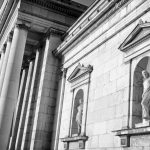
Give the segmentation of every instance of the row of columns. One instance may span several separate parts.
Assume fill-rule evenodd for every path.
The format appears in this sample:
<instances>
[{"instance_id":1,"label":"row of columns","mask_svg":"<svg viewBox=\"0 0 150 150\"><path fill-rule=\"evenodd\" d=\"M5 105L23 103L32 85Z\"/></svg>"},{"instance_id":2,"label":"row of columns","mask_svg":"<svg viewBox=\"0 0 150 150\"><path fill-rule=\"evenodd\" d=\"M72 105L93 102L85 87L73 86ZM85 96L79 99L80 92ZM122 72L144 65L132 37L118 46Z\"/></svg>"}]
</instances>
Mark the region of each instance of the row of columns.
<instances>
[{"instance_id":1,"label":"row of columns","mask_svg":"<svg viewBox=\"0 0 150 150\"><path fill-rule=\"evenodd\" d=\"M49 148L52 141L49 139L52 137L54 110L56 101L57 83L57 70L59 66L59 62L52 54L52 50L56 48L61 42L61 35L60 31L56 31L52 30L50 34L46 37L45 41L45 45L42 49L37 48L35 58L30 60L28 68L22 69L22 64L25 48L27 38L28 30L27 26L21 24L14 27L13 37L11 33L1 54L0 69L0 150L21 150L28 149L33 150L43 148L43 150Z\"/></svg>"},{"instance_id":2,"label":"row of columns","mask_svg":"<svg viewBox=\"0 0 150 150\"><path fill-rule=\"evenodd\" d=\"M4 56L2 55L1 61L0 74L0 144L1 150L5 150L8 149L9 136L10 136L12 121L13 116L15 108L17 101L18 94L18 90L20 78L21 69L24 52L27 37L28 29L27 31L27 26L17 24L14 29L13 36L8 38Z\"/></svg>"},{"instance_id":3,"label":"row of columns","mask_svg":"<svg viewBox=\"0 0 150 150\"><path fill-rule=\"evenodd\" d=\"M17 105L14 116L12 130L10 137L9 148L8 150L17 150L26 149L24 148L31 143L28 142L26 143L27 136L28 132L28 127L30 120L30 113L31 107L33 100L33 92L35 88L35 81L39 64L40 59L39 58L39 49L38 51L37 49L35 58L32 58L29 63L29 66L28 66L22 70L20 85L18 96Z\"/></svg>"}]
</instances>

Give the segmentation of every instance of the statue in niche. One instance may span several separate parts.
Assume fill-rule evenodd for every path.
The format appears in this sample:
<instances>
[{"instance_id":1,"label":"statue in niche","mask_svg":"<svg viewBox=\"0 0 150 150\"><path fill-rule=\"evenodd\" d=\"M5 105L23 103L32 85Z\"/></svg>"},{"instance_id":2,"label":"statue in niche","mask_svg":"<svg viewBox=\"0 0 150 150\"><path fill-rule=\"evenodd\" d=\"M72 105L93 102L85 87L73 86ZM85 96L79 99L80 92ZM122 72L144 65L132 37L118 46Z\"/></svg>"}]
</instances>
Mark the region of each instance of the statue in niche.
<instances>
[{"instance_id":1,"label":"statue in niche","mask_svg":"<svg viewBox=\"0 0 150 150\"><path fill-rule=\"evenodd\" d=\"M81 133L82 117L83 111L83 104L82 99L79 99L79 105L77 107L76 122L77 122L78 130L78 135L82 134Z\"/></svg>"},{"instance_id":2,"label":"statue in niche","mask_svg":"<svg viewBox=\"0 0 150 150\"><path fill-rule=\"evenodd\" d=\"M143 91L141 104L142 106L142 115L143 121L147 121L150 120L149 110L150 110L149 108L150 104L150 76L148 72L149 71L144 70L142 71L143 81Z\"/></svg>"}]
</instances>

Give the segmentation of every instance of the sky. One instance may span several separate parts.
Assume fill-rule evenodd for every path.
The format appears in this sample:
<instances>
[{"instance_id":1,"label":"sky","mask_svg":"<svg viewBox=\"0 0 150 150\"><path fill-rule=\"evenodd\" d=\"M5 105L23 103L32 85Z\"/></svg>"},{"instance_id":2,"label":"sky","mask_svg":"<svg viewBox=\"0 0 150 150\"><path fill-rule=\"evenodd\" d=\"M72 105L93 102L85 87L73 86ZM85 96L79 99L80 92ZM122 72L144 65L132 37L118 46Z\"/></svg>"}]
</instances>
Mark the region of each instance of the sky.
<instances>
[{"instance_id":1,"label":"sky","mask_svg":"<svg viewBox=\"0 0 150 150\"><path fill-rule=\"evenodd\" d=\"M92 4L95 0L73 0L71 1L79 2L80 3L88 6Z\"/></svg>"}]
</instances>

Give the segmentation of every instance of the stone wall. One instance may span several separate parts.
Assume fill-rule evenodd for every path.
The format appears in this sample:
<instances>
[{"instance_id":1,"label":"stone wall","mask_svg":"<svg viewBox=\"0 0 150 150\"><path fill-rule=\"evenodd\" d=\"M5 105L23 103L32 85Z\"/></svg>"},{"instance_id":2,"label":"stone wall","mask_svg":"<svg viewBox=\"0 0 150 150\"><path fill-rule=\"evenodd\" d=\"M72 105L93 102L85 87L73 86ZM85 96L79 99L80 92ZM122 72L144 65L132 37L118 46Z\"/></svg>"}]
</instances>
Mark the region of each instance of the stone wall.
<instances>
[{"instance_id":1,"label":"stone wall","mask_svg":"<svg viewBox=\"0 0 150 150\"><path fill-rule=\"evenodd\" d=\"M98 27L93 32L88 34L82 41L78 41L78 44L71 49L64 57L64 68L68 68L67 77L68 78L79 62L85 66L89 65L89 64L93 66L93 71L91 74L91 78L89 94L87 115L86 128L86 134L88 137L85 148L87 150L121 150L120 140L119 136L115 136L115 133L111 131L120 130L124 128L132 127L132 120L130 120L128 115L129 111L129 98L130 66L129 62L124 63L124 53L119 50L118 48L135 27L138 23L141 18L145 21L150 21L149 12L144 12L144 10L147 10L150 1L136 0L130 1L118 11L109 18L104 22L98 26L95 22L95 26ZM63 150L64 145L60 138L68 137L71 113L72 99L72 92L70 91L71 87L70 83L66 80L64 99L61 122L60 135L59 150ZM133 136L130 141L132 143L130 148L124 148L127 149L138 149L142 150L144 146L148 149L149 145L146 136ZM138 142L134 142L137 140Z\"/></svg>"}]
</instances>

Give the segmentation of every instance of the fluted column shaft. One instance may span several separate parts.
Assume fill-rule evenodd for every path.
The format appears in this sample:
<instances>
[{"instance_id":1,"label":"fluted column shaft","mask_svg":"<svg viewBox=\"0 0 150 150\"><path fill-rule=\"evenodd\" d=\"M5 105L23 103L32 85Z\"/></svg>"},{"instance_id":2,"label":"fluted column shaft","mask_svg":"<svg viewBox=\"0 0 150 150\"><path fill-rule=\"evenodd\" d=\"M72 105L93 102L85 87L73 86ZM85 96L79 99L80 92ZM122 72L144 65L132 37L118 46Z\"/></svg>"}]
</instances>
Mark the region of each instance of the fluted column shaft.
<instances>
[{"instance_id":1,"label":"fluted column shaft","mask_svg":"<svg viewBox=\"0 0 150 150\"><path fill-rule=\"evenodd\" d=\"M0 94L2 89L2 88L5 75L6 68L7 64L10 51L11 43L11 37L9 37L7 43L5 54L2 65L0 75Z\"/></svg>"},{"instance_id":2,"label":"fluted column shaft","mask_svg":"<svg viewBox=\"0 0 150 150\"><path fill-rule=\"evenodd\" d=\"M29 69L27 79L25 90L24 95L22 107L20 118L18 129L17 135L15 148L16 150L20 150L21 148L21 144L23 133L24 126L25 122L25 119L27 108L29 98L29 94L31 85L32 74L33 68L33 61L31 61L29 67Z\"/></svg>"},{"instance_id":3,"label":"fluted column shaft","mask_svg":"<svg viewBox=\"0 0 150 150\"><path fill-rule=\"evenodd\" d=\"M0 67L0 73L1 71L1 70L3 63L5 52L5 48L6 48L4 44L2 51L1 52Z\"/></svg>"},{"instance_id":4,"label":"fluted column shaft","mask_svg":"<svg viewBox=\"0 0 150 150\"><path fill-rule=\"evenodd\" d=\"M35 83L37 70L38 69L39 55L39 50L37 50L36 53L35 61L34 66L32 78L30 91L29 95L29 99L27 107L27 111L25 119L25 123L23 133L22 141L21 146L21 150L24 150L25 149L25 145L27 147L26 143L27 145L26 140L27 136L28 124L30 124L30 117L31 113L30 111L32 103L33 96Z\"/></svg>"},{"instance_id":5,"label":"fluted column shaft","mask_svg":"<svg viewBox=\"0 0 150 150\"><path fill-rule=\"evenodd\" d=\"M22 107L23 99L25 88L28 71L28 68L27 68L22 71L22 75L20 85L18 97L16 108L13 122L13 126L12 130L11 141L9 143L9 150L14 150L15 148L16 138L19 124L20 118Z\"/></svg>"},{"instance_id":6,"label":"fluted column shaft","mask_svg":"<svg viewBox=\"0 0 150 150\"><path fill-rule=\"evenodd\" d=\"M15 110L15 106L17 101L18 91L20 76L21 69L23 57L25 46L27 35L27 29L23 28L20 26L16 26L14 30L14 34L13 36L11 48L6 69L3 85L1 92L0 101L0 144L1 150L6 150L7 148L11 126L12 119L14 110Z\"/></svg>"}]
</instances>

